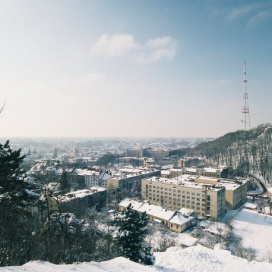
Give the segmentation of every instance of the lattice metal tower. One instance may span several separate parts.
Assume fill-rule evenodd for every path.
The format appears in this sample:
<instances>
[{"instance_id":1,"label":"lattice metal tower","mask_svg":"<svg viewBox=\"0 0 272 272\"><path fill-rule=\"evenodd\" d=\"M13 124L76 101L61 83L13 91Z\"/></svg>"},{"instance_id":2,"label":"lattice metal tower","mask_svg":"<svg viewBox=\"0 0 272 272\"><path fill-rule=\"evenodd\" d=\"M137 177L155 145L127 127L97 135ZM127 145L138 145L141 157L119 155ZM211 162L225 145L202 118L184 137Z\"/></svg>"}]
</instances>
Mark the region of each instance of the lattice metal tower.
<instances>
[{"instance_id":1,"label":"lattice metal tower","mask_svg":"<svg viewBox=\"0 0 272 272\"><path fill-rule=\"evenodd\" d=\"M244 70L243 87L244 91L243 96L244 104L242 110L243 119L242 122L244 126L244 130L250 129L250 117L249 112L248 99L247 86L246 69L246 62L244 59Z\"/></svg>"}]
</instances>

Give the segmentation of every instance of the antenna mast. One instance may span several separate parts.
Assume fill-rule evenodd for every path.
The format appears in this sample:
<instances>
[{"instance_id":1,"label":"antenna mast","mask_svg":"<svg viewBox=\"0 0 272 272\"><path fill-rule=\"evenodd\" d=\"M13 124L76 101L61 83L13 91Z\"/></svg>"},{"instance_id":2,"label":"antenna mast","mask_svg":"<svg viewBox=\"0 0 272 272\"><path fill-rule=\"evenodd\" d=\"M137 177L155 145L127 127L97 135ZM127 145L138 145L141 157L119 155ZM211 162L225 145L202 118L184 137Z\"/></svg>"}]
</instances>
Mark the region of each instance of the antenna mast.
<instances>
[{"instance_id":1,"label":"antenna mast","mask_svg":"<svg viewBox=\"0 0 272 272\"><path fill-rule=\"evenodd\" d=\"M243 95L244 105L242 109L243 118L245 118L242 121L244 125L244 130L250 129L250 118L249 113L248 98L247 87L246 70L246 62L244 59L244 73L243 86L244 91Z\"/></svg>"}]
</instances>

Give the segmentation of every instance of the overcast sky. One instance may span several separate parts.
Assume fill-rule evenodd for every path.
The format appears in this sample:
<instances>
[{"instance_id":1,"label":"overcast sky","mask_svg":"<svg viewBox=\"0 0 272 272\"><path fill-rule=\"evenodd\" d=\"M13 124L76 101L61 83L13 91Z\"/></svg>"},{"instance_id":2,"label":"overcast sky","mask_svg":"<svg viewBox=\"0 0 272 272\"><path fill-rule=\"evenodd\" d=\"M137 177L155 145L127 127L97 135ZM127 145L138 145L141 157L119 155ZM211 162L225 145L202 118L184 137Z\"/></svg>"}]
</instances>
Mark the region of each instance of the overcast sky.
<instances>
[{"instance_id":1,"label":"overcast sky","mask_svg":"<svg viewBox=\"0 0 272 272\"><path fill-rule=\"evenodd\" d=\"M0 105L6 101L7 109L0 115L0 137L155 137L216 137L242 128L243 84L243 63L246 58L251 127L272 121L272 1L222 0L190 1L180 0L38 0L0 0Z\"/></svg>"}]
</instances>

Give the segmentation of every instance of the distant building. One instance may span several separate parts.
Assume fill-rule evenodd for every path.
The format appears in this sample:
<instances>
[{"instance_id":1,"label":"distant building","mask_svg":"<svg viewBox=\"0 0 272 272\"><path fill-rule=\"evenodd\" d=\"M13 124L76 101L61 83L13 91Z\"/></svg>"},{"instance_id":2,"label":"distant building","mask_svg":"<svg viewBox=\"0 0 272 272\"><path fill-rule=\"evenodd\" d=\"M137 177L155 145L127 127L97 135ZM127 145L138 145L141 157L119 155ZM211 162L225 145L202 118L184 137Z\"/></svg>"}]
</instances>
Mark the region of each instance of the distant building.
<instances>
[{"instance_id":1,"label":"distant building","mask_svg":"<svg viewBox=\"0 0 272 272\"><path fill-rule=\"evenodd\" d=\"M173 211L167 210L159 206L153 205L146 202L142 202L129 199L125 199L119 204L119 208L121 211L127 208L130 204L132 205L132 209L140 213L146 212L146 213L150 219L156 222L162 223L163 224L173 231L178 232L182 232L184 231L191 226L194 219L192 216L185 215L178 211Z\"/></svg>"},{"instance_id":2,"label":"distant building","mask_svg":"<svg viewBox=\"0 0 272 272\"><path fill-rule=\"evenodd\" d=\"M136 149L127 149L126 152L126 157L142 158L143 156L143 149L139 148L134 148Z\"/></svg>"},{"instance_id":3,"label":"distant building","mask_svg":"<svg viewBox=\"0 0 272 272\"><path fill-rule=\"evenodd\" d=\"M147 149L148 155L154 158L163 158L169 156L169 151L164 149Z\"/></svg>"}]
</instances>

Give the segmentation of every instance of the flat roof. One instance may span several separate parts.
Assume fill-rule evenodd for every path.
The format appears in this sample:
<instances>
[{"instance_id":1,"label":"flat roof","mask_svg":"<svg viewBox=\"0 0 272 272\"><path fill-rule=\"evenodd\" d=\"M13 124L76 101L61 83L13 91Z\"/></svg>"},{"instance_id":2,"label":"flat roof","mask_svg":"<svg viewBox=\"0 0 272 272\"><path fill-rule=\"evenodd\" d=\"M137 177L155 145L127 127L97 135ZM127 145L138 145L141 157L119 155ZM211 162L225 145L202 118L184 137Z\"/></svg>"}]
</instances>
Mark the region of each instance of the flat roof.
<instances>
[{"instance_id":1,"label":"flat roof","mask_svg":"<svg viewBox=\"0 0 272 272\"><path fill-rule=\"evenodd\" d=\"M199 189L204 190L206 187L208 190L212 190L217 191L221 190L223 186L218 187L210 184L207 184L194 182L194 177L193 177L189 175L183 175L176 178L171 179L167 178L163 178L153 177L145 179L145 180L158 183L162 183L172 185L183 187L187 187Z\"/></svg>"}]
</instances>

